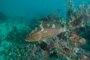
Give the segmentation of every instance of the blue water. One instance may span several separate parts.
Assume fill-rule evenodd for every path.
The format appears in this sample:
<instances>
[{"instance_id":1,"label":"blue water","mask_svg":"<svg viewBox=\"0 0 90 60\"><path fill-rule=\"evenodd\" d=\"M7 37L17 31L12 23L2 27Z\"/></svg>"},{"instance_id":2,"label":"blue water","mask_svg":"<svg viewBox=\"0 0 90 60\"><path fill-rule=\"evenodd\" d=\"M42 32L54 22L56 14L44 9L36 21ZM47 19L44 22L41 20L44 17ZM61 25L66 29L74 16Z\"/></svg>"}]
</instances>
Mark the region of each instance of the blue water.
<instances>
[{"instance_id":1,"label":"blue water","mask_svg":"<svg viewBox=\"0 0 90 60\"><path fill-rule=\"evenodd\" d=\"M60 9L62 11L61 14L64 15L65 13L64 14L65 8L64 4L66 4L66 1L64 0L0 0L0 11L1 11L8 15L15 16L26 16L30 17L30 18L35 16L36 17L40 17L48 15L50 13L58 13L57 10L58 9ZM77 6L81 3L83 2L81 1L87 1L85 0L73 0L73 1L75 5L76 6Z\"/></svg>"}]
</instances>

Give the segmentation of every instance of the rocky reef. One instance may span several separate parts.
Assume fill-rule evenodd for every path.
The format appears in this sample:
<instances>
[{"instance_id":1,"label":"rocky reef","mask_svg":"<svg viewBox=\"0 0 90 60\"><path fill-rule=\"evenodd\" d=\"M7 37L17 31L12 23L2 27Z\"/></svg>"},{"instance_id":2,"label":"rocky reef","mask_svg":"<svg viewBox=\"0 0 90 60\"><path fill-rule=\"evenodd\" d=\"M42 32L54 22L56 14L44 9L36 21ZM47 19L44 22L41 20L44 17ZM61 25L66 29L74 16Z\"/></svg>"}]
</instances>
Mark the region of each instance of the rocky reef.
<instances>
[{"instance_id":1,"label":"rocky reef","mask_svg":"<svg viewBox=\"0 0 90 60\"><path fill-rule=\"evenodd\" d=\"M51 14L45 17L40 18L37 24L32 28L28 25L24 24L18 24L20 25L15 24L11 25L7 24L9 23L3 24L7 26L6 28L8 31L8 33L3 35L4 34L0 34L0 42L0 46L3 47L4 47L3 50L0 51L0 56L2 56L3 56L4 60L90 60L90 46L89 48L90 42L90 24L88 24L90 17L90 5L88 4L86 5L83 3L77 8L76 9L71 1L67 1L68 3L68 7L66 7L67 9L67 14L65 18L61 18L56 14ZM3 42L8 42L10 43L8 47L7 44L2 43L3 41L5 41ZM2 32L2 28L0 31L1 32ZM1 38L1 37L5 37L3 38ZM36 26L38 27L35 27ZM10 28L12 29L9 29ZM0 58L2 59L1 57Z\"/></svg>"}]
</instances>

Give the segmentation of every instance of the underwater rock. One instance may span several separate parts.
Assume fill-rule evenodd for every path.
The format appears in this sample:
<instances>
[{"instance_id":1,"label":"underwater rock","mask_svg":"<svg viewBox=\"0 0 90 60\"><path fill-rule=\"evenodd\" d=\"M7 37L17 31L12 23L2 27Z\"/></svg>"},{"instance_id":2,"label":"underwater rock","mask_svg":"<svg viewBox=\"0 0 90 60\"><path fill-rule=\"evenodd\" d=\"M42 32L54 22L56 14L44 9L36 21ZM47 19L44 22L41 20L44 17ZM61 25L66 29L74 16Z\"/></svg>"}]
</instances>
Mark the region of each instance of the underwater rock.
<instances>
[{"instance_id":1,"label":"underwater rock","mask_svg":"<svg viewBox=\"0 0 90 60\"><path fill-rule=\"evenodd\" d=\"M40 45L41 49L46 50L44 51L49 51L50 50L50 46L49 46L44 42L43 41Z\"/></svg>"},{"instance_id":2,"label":"underwater rock","mask_svg":"<svg viewBox=\"0 0 90 60\"><path fill-rule=\"evenodd\" d=\"M58 57L57 52L56 53L55 48L50 51L49 52L50 57Z\"/></svg>"},{"instance_id":3,"label":"underwater rock","mask_svg":"<svg viewBox=\"0 0 90 60\"><path fill-rule=\"evenodd\" d=\"M58 35L59 39L67 39L64 32L63 32L59 34Z\"/></svg>"}]
</instances>

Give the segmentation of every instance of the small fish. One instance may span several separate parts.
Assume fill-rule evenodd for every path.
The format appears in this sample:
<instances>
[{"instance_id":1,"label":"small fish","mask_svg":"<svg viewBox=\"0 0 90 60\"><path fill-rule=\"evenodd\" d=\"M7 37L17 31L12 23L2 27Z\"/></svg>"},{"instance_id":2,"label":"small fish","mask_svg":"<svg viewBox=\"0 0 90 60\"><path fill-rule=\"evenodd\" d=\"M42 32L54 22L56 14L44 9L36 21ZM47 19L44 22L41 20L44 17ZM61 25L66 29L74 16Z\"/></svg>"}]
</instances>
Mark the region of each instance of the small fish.
<instances>
[{"instance_id":1,"label":"small fish","mask_svg":"<svg viewBox=\"0 0 90 60\"><path fill-rule=\"evenodd\" d=\"M58 24L45 24L47 23L43 24L45 23L42 24L28 35L25 40L25 41L30 42L42 41L47 40L47 39L57 35L60 33L65 32L66 28L61 28L61 30Z\"/></svg>"},{"instance_id":2,"label":"small fish","mask_svg":"<svg viewBox=\"0 0 90 60\"><path fill-rule=\"evenodd\" d=\"M61 12L61 10L59 9L56 10L59 12Z\"/></svg>"},{"instance_id":3,"label":"small fish","mask_svg":"<svg viewBox=\"0 0 90 60\"><path fill-rule=\"evenodd\" d=\"M80 36L76 35L78 34L73 34L73 39L80 39Z\"/></svg>"}]
</instances>

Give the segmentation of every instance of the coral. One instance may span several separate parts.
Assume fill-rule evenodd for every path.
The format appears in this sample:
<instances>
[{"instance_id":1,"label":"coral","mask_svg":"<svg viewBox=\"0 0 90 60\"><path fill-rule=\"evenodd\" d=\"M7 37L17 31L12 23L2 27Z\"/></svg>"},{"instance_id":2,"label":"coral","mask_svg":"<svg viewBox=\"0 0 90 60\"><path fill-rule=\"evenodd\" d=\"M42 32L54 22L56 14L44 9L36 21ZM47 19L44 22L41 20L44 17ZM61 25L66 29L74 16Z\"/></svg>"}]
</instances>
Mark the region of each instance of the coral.
<instances>
[{"instance_id":1,"label":"coral","mask_svg":"<svg viewBox=\"0 0 90 60\"><path fill-rule=\"evenodd\" d=\"M46 50L44 51L49 51L50 49L50 47L44 42L43 41L40 45L41 49Z\"/></svg>"},{"instance_id":2,"label":"coral","mask_svg":"<svg viewBox=\"0 0 90 60\"><path fill-rule=\"evenodd\" d=\"M83 38L82 37L79 41L80 45L83 46L86 44L86 40Z\"/></svg>"},{"instance_id":3,"label":"coral","mask_svg":"<svg viewBox=\"0 0 90 60\"><path fill-rule=\"evenodd\" d=\"M78 35L74 34L73 35L73 39L80 39L80 37Z\"/></svg>"},{"instance_id":4,"label":"coral","mask_svg":"<svg viewBox=\"0 0 90 60\"><path fill-rule=\"evenodd\" d=\"M43 22L48 21L48 19L44 17L39 20L40 21L45 21Z\"/></svg>"},{"instance_id":5,"label":"coral","mask_svg":"<svg viewBox=\"0 0 90 60\"><path fill-rule=\"evenodd\" d=\"M68 1L68 3L69 7L67 7L68 11L67 14L69 17L69 25L73 28L77 28L84 27L86 24L88 20L89 22L90 14L88 13L90 8L88 7L90 7L89 4L86 4L86 5L83 3L77 8L74 7L72 2L70 1Z\"/></svg>"},{"instance_id":6,"label":"coral","mask_svg":"<svg viewBox=\"0 0 90 60\"><path fill-rule=\"evenodd\" d=\"M55 20L59 20L59 16L56 14L50 14L49 16L48 14L48 18L47 16L48 20L52 21Z\"/></svg>"},{"instance_id":7,"label":"coral","mask_svg":"<svg viewBox=\"0 0 90 60\"><path fill-rule=\"evenodd\" d=\"M47 22L52 23L58 23L60 19L60 18L58 14L49 14L48 16L44 17L43 17L40 19L38 20L41 22L46 22L49 23Z\"/></svg>"}]
</instances>

